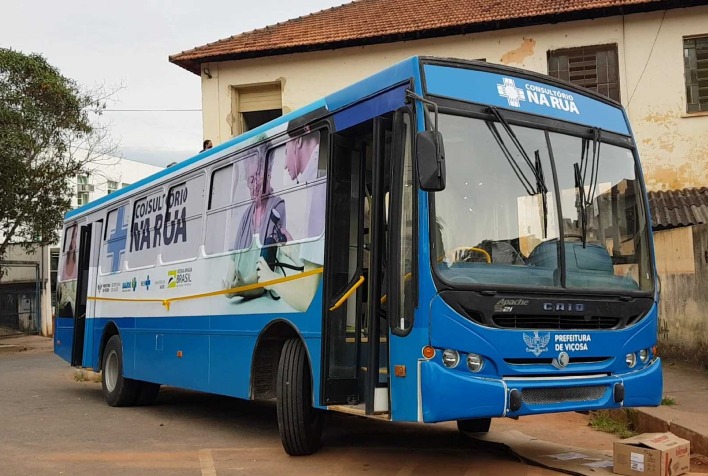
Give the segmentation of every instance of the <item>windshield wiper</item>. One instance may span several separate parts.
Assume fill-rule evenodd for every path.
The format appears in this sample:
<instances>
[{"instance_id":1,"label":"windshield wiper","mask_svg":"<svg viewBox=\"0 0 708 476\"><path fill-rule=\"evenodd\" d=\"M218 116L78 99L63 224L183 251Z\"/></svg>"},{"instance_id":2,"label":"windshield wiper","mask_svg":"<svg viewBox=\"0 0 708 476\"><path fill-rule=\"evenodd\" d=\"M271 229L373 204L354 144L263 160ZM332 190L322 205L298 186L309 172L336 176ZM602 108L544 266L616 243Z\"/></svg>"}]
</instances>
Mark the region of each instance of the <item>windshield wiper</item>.
<instances>
[{"instance_id":1,"label":"windshield wiper","mask_svg":"<svg viewBox=\"0 0 708 476\"><path fill-rule=\"evenodd\" d=\"M520 166L508 148L496 127L491 121L487 121L486 123L496 141L502 151L504 156L525 190L527 194L531 196L535 194L533 186L521 169Z\"/></svg>"},{"instance_id":2,"label":"windshield wiper","mask_svg":"<svg viewBox=\"0 0 708 476\"><path fill-rule=\"evenodd\" d=\"M528 195L533 196L537 194L541 194L543 211L543 238L547 238L548 219L547 188L541 160L539 150L534 151L535 160L533 164L528 154L513 130L499 110L494 107L490 107L489 109L499 121L534 175L536 183L535 188L531 183L522 170L520 166L506 145L495 125L490 121L486 122L506 158Z\"/></svg>"},{"instance_id":3,"label":"windshield wiper","mask_svg":"<svg viewBox=\"0 0 708 476\"><path fill-rule=\"evenodd\" d=\"M580 162L574 163L575 186L578 192L576 203L581 223L581 236L583 247L586 245L588 220L587 212L589 207L593 204L597 189L599 170L599 162L601 131L599 128L593 128L592 149L592 156L589 160L589 143L588 139L582 138ZM585 187L587 175L588 167L590 168L590 180L587 193Z\"/></svg>"},{"instance_id":4,"label":"windshield wiper","mask_svg":"<svg viewBox=\"0 0 708 476\"><path fill-rule=\"evenodd\" d=\"M508 123L506 119L496 107L490 107L489 109L492 113L502 125L526 163L533 173L539 188L537 192L525 176L526 183L530 186L526 189L530 196L536 193L541 193L545 194L548 191L546 187L542 172L540 170L531 160L525 149ZM495 127L494 129L498 137L497 142L501 141L500 145L505 149L505 154L511 155L508 149L501 139ZM511 157L519 171L523 174L517 162Z\"/></svg>"},{"instance_id":5,"label":"windshield wiper","mask_svg":"<svg viewBox=\"0 0 708 476\"><path fill-rule=\"evenodd\" d=\"M543 171L539 150L534 151L535 161L535 169L538 171L537 176L537 192L541 194L543 211L543 234L542 238L547 238L548 218L547 189L545 183L545 177Z\"/></svg>"},{"instance_id":6,"label":"windshield wiper","mask_svg":"<svg viewBox=\"0 0 708 476\"><path fill-rule=\"evenodd\" d=\"M533 173L536 180L536 185L539 190L536 190L524 173L499 133L494 123L490 121L486 121L487 125L492 133L503 152L507 160L529 195L534 195L537 193L547 193L547 189L542 171L539 166L540 162L539 160L535 166L532 162L528 154L512 129L504 117L498 109L494 107L488 108L495 116L502 125L505 131L509 136L526 163Z\"/></svg>"}]
</instances>

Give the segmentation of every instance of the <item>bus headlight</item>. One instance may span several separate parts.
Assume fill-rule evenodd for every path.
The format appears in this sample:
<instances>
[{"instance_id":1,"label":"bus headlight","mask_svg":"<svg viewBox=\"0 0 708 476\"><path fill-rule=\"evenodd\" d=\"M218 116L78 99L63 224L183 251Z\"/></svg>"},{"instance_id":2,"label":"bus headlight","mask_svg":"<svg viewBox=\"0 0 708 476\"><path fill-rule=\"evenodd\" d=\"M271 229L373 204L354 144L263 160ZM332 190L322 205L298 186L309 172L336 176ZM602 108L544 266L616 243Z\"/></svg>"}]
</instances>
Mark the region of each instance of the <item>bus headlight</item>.
<instances>
[{"instance_id":1,"label":"bus headlight","mask_svg":"<svg viewBox=\"0 0 708 476\"><path fill-rule=\"evenodd\" d=\"M626 356L625 361L629 368L633 368L636 364L636 355L633 353L628 353Z\"/></svg>"},{"instance_id":2,"label":"bus headlight","mask_svg":"<svg viewBox=\"0 0 708 476\"><path fill-rule=\"evenodd\" d=\"M455 368L459 363L460 358L458 352L454 350L450 349L446 349L442 355L442 360L444 365L449 368Z\"/></svg>"},{"instance_id":3,"label":"bus headlight","mask_svg":"<svg viewBox=\"0 0 708 476\"><path fill-rule=\"evenodd\" d=\"M642 349L639 353L639 359L642 364L646 363L648 361L649 357L649 350L647 349Z\"/></svg>"},{"instance_id":4,"label":"bus headlight","mask_svg":"<svg viewBox=\"0 0 708 476\"><path fill-rule=\"evenodd\" d=\"M482 356L473 353L469 353L466 360L468 369L473 372L479 372L483 368L484 362Z\"/></svg>"}]
</instances>

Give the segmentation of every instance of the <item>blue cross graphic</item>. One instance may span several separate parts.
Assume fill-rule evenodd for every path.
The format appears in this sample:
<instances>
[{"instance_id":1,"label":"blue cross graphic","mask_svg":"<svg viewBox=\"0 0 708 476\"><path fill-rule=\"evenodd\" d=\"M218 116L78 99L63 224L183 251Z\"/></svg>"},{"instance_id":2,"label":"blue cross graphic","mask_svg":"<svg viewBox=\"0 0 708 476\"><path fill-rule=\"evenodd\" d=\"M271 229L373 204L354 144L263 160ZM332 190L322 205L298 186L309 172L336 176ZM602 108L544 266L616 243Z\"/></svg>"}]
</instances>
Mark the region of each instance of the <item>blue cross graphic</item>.
<instances>
[{"instance_id":1,"label":"blue cross graphic","mask_svg":"<svg viewBox=\"0 0 708 476\"><path fill-rule=\"evenodd\" d=\"M118 209L118 211L115 225L115 229L111 230L107 246L107 257L111 258L111 272L117 272L120 268L120 256L125 253L127 241L127 224L124 223L126 205L124 205Z\"/></svg>"}]
</instances>

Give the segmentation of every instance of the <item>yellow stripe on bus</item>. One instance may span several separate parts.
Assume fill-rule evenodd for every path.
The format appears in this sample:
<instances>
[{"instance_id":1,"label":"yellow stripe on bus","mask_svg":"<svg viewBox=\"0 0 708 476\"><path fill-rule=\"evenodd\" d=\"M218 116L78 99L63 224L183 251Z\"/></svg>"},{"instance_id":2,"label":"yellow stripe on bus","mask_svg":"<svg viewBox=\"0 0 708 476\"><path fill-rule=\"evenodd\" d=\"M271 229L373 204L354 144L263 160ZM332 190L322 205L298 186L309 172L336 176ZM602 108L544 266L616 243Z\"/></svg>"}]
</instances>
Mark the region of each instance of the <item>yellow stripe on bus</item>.
<instances>
[{"instance_id":1,"label":"yellow stripe on bus","mask_svg":"<svg viewBox=\"0 0 708 476\"><path fill-rule=\"evenodd\" d=\"M169 311L171 302L210 297L215 296L240 292L262 288L311 276L323 273L323 268L316 269L304 272L298 274L264 282L251 284L234 288L186 296L182 296L165 299L138 299L120 298L98 297L87 297L88 300L101 301L126 302L157 302L162 304Z\"/></svg>"}]
</instances>

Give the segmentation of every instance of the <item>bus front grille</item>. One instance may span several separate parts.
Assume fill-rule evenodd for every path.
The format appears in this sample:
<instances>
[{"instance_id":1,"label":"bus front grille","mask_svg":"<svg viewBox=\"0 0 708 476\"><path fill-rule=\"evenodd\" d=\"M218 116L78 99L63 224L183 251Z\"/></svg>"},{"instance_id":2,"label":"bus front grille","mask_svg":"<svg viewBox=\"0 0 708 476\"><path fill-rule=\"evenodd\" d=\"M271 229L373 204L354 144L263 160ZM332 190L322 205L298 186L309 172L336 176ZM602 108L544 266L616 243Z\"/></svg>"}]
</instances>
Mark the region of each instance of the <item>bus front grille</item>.
<instances>
[{"instance_id":1,"label":"bus front grille","mask_svg":"<svg viewBox=\"0 0 708 476\"><path fill-rule=\"evenodd\" d=\"M554 404L568 402L584 402L598 400L605 394L607 387L600 385L598 386L560 387L556 388L552 387L540 388L529 388L521 390L521 397L524 404L531 405L535 405Z\"/></svg>"},{"instance_id":2,"label":"bus front grille","mask_svg":"<svg viewBox=\"0 0 708 476\"><path fill-rule=\"evenodd\" d=\"M538 329L551 330L555 329L564 330L581 330L604 329L612 329L619 325L620 321L619 317L599 316L535 315L504 314L497 314L493 316L493 321L496 326L502 328L525 329Z\"/></svg>"},{"instance_id":3,"label":"bus front grille","mask_svg":"<svg viewBox=\"0 0 708 476\"><path fill-rule=\"evenodd\" d=\"M510 365L549 365L553 364L553 358L504 358L504 362ZM570 357L569 364L596 364L609 361L612 357L600 356L595 357Z\"/></svg>"}]
</instances>

